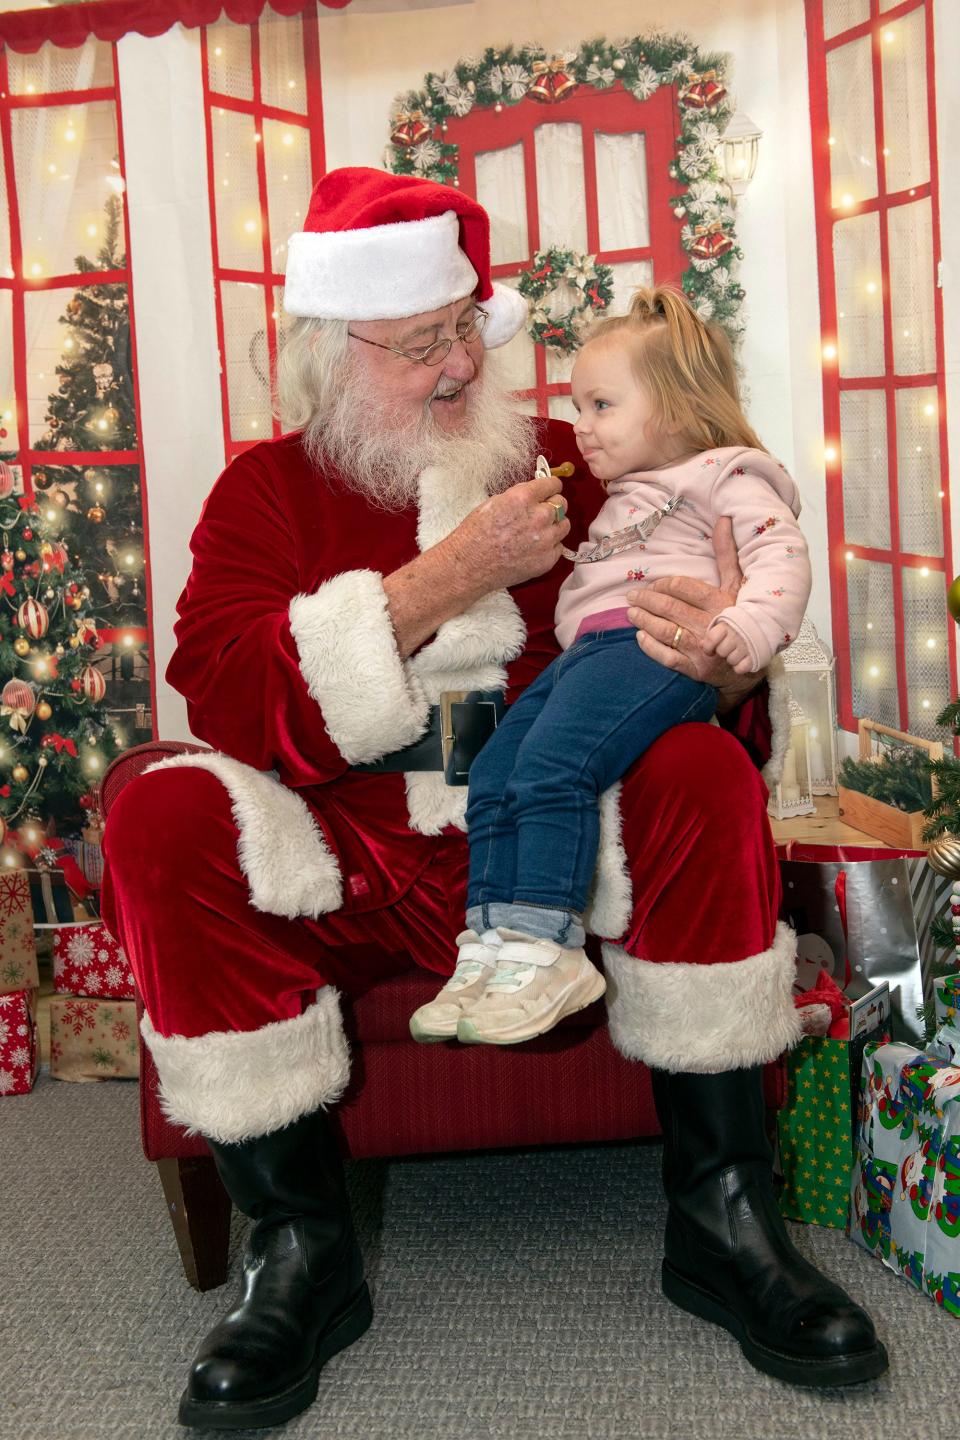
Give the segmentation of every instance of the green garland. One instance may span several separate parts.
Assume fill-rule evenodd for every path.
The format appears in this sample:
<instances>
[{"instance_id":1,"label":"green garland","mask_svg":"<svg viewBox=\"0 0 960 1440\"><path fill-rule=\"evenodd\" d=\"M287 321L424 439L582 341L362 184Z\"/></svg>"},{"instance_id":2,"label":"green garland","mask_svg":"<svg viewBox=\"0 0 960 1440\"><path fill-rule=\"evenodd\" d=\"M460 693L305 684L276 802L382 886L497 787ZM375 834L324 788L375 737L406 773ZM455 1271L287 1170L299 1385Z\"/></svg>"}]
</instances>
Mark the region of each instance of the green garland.
<instances>
[{"instance_id":1,"label":"green garland","mask_svg":"<svg viewBox=\"0 0 960 1440\"><path fill-rule=\"evenodd\" d=\"M613 42L600 38L583 43L577 51L550 53L541 45L488 47L480 58L463 59L444 72L427 72L421 88L398 96L391 110L391 142L387 148L387 165L394 173L418 175L455 186L459 184L458 146L446 140L448 122L479 107L498 112L522 102L539 88L553 87L552 102L558 107L585 85L599 92L620 86L642 103L663 86L677 85L680 94L678 150L669 172L677 187L670 203L674 217L682 224L681 243L691 260L682 280L683 289L702 318L719 322L735 344L743 333L743 291L734 274L742 253L735 239L735 215L715 160L715 148L732 110L723 87L727 56L702 52L685 37L653 34ZM696 109L688 92L695 78L713 72L719 102Z\"/></svg>"},{"instance_id":2,"label":"green garland","mask_svg":"<svg viewBox=\"0 0 960 1440\"><path fill-rule=\"evenodd\" d=\"M581 332L584 319L606 310L613 298L613 274L611 268L577 252L554 248L535 253L531 270L524 272L516 288L530 303L531 309L527 328L535 342L571 355L579 348L582 338ZM562 284L575 293L579 292L579 297L568 310L558 316L550 313L547 303Z\"/></svg>"},{"instance_id":3,"label":"green garland","mask_svg":"<svg viewBox=\"0 0 960 1440\"><path fill-rule=\"evenodd\" d=\"M909 813L923 810L931 804L930 763L925 752L911 748L889 747L878 760L855 760L849 757L843 761L839 773L839 781L845 788L865 795Z\"/></svg>"}]
</instances>

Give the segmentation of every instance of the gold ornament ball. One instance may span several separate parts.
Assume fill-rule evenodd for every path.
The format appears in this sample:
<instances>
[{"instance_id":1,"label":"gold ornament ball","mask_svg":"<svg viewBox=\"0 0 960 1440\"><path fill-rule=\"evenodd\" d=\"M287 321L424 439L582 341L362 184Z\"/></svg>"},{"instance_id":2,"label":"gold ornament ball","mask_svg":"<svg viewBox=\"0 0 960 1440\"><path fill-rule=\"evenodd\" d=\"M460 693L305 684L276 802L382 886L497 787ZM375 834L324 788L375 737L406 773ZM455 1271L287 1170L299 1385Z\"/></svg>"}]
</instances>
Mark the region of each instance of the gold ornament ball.
<instances>
[{"instance_id":1,"label":"gold ornament ball","mask_svg":"<svg viewBox=\"0 0 960 1440\"><path fill-rule=\"evenodd\" d=\"M87 518L91 523L98 524L102 523L105 516L105 512L102 506L98 505L94 505L87 510Z\"/></svg>"},{"instance_id":2,"label":"gold ornament ball","mask_svg":"<svg viewBox=\"0 0 960 1440\"><path fill-rule=\"evenodd\" d=\"M21 562L26 560L27 556L25 551L21 548L15 552L15 556L16 560Z\"/></svg>"},{"instance_id":3,"label":"gold ornament ball","mask_svg":"<svg viewBox=\"0 0 960 1440\"><path fill-rule=\"evenodd\" d=\"M52 708L47 701L41 701L37 704L35 713L38 719L42 721L48 720L52 714Z\"/></svg>"},{"instance_id":4,"label":"gold ornament ball","mask_svg":"<svg viewBox=\"0 0 960 1440\"><path fill-rule=\"evenodd\" d=\"M21 783L27 780L29 773L27 769L24 765L18 763L13 768L11 772L12 779L17 783Z\"/></svg>"},{"instance_id":5,"label":"gold ornament ball","mask_svg":"<svg viewBox=\"0 0 960 1440\"><path fill-rule=\"evenodd\" d=\"M23 657L29 653L30 647L28 640L22 636L18 636L13 643L13 647L17 655Z\"/></svg>"},{"instance_id":6,"label":"gold ornament ball","mask_svg":"<svg viewBox=\"0 0 960 1440\"><path fill-rule=\"evenodd\" d=\"M82 608L84 601L82 595L76 595L68 599L67 604L73 609L78 610Z\"/></svg>"},{"instance_id":7,"label":"gold ornament ball","mask_svg":"<svg viewBox=\"0 0 960 1440\"><path fill-rule=\"evenodd\" d=\"M70 636L69 642L68 642L71 649L77 649L81 643L78 635Z\"/></svg>"},{"instance_id":8,"label":"gold ornament ball","mask_svg":"<svg viewBox=\"0 0 960 1440\"><path fill-rule=\"evenodd\" d=\"M939 837L932 842L927 852L927 862L936 873L952 880L960 880L960 838L947 834Z\"/></svg>"},{"instance_id":9,"label":"gold ornament ball","mask_svg":"<svg viewBox=\"0 0 960 1440\"><path fill-rule=\"evenodd\" d=\"M947 599L947 608L952 618L960 625L960 576L957 576L952 582L948 590Z\"/></svg>"},{"instance_id":10,"label":"gold ornament ball","mask_svg":"<svg viewBox=\"0 0 960 1440\"><path fill-rule=\"evenodd\" d=\"M37 764L40 769L46 768L49 762L46 756L42 755L38 757Z\"/></svg>"}]
</instances>

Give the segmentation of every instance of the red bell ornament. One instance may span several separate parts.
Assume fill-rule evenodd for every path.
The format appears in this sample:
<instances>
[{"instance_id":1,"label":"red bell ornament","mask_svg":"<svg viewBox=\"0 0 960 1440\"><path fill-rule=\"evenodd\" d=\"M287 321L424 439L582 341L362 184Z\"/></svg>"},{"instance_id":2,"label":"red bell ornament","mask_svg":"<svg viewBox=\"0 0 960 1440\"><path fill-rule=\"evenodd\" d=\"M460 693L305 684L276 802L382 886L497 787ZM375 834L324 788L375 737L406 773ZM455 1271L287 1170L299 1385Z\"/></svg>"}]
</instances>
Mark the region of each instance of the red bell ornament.
<instances>
[{"instance_id":1,"label":"red bell ornament","mask_svg":"<svg viewBox=\"0 0 960 1440\"><path fill-rule=\"evenodd\" d=\"M716 70L709 70L699 74L692 74L680 98L683 105L690 109L699 110L713 110L727 97L727 90L719 80Z\"/></svg>"},{"instance_id":2,"label":"red bell ornament","mask_svg":"<svg viewBox=\"0 0 960 1440\"><path fill-rule=\"evenodd\" d=\"M695 238L691 246L691 254L700 259L718 259L733 249L733 240L723 231L722 222L718 220L706 225L698 225L695 229Z\"/></svg>"},{"instance_id":3,"label":"red bell ornament","mask_svg":"<svg viewBox=\"0 0 960 1440\"><path fill-rule=\"evenodd\" d=\"M98 703L103 700L106 692L106 682L101 672L94 667L89 665L84 668L81 677L81 687L84 697L92 703Z\"/></svg>"},{"instance_id":4,"label":"red bell ornament","mask_svg":"<svg viewBox=\"0 0 960 1440\"><path fill-rule=\"evenodd\" d=\"M46 634L49 626L49 615L44 604L31 597L22 603L17 612L18 625L34 640L39 640Z\"/></svg>"},{"instance_id":5,"label":"red bell ornament","mask_svg":"<svg viewBox=\"0 0 960 1440\"><path fill-rule=\"evenodd\" d=\"M532 63L533 80L528 91L529 96L541 103L553 104L570 97L577 87L577 82L564 68L568 62L566 57L556 55L549 60L537 61Z\"/></svg>"},{"instance_id":6,"label":"red bell ornament","mask_svg":"<svg viewBox=\"0 0 960 1440\"><path fill-rule=\"evenodd\" d=\"M430 137L431 128L419 110L411 111L402 111L396 116L391 133L391 142L401 148L411 148Z\"/></svg>"}]
</instances>

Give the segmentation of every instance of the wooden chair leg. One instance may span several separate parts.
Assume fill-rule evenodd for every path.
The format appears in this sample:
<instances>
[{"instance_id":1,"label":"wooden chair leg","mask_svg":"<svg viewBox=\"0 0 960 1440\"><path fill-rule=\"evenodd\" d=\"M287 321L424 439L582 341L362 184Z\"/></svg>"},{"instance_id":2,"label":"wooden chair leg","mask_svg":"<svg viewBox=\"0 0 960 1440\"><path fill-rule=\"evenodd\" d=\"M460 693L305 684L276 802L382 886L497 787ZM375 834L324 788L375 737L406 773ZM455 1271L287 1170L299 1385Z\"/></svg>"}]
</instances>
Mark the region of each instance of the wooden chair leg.
<instances>
[{"instance_id":1,"label":"wooden chair leg","mask_svg":"<svg viewBox=\"0 0 960 1440\"><path fill-rule=\"evenodd\" d=\"M170 1158L159 1160L157 1166L186 1277L191 1285L201 1292L215 1288L226 1282L231 1210L231 1201L220 1180L212 1156L197 1156L188 1158Z\"/></svg>"}]
</instances>

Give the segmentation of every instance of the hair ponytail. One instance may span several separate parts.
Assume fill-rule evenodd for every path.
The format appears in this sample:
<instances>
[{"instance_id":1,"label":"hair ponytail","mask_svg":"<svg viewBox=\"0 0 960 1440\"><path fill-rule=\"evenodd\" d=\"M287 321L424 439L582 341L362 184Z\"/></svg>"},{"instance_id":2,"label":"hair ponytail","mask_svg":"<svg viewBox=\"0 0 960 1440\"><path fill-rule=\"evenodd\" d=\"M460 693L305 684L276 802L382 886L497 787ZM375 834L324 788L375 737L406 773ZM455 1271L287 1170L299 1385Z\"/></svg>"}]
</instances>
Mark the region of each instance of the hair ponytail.
<instances>
[{"instance_id":1,"label":"hair ponytail","mask_svg":"<svg viewBox=\"0 0 960 1440\"><path fill-rule=\"evenodd\" d=\"M638 383L647 390L657 410L662 427L689 445L691 453L733 445L766 450L743 413L736 369L729 341L719 325L700 319L684 293L667 286L640 287L632 297L627 314L602 321L589 332L585 343L590 344L617 336L630 342L632 368Z\"/></svg>"}]
</instances>

